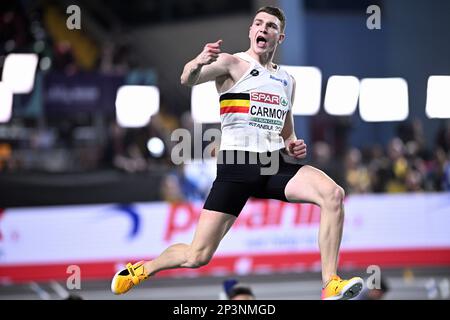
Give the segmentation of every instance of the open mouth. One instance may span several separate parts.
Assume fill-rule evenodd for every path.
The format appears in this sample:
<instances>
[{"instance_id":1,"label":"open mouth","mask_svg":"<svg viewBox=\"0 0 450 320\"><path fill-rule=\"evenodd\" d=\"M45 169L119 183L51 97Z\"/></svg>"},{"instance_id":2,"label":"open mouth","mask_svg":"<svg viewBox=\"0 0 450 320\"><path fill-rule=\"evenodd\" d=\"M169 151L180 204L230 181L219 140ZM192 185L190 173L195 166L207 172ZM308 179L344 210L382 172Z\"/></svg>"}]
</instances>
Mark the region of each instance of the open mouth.
<instances>
[{"instance_id":1,"label":"open mouth","mask_svg":"<svg viewBox=\"0 0 450 320\"><path fill-rule=\"evenodd\" d=\"M264 47L266 45L267 41L263 36L259 36L256 38L256 42L259 47Z\"/></svg>"}]
</instances>

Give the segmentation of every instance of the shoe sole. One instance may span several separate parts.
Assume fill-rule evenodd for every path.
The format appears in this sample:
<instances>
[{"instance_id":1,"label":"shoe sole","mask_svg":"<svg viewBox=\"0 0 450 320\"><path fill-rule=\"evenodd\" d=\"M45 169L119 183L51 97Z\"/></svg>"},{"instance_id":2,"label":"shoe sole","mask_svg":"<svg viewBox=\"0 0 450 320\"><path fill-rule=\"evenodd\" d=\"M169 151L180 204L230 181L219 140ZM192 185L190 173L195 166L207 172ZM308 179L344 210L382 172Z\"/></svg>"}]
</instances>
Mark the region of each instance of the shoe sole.
<instances>
[{"instance_id":1,"label":"shoe sole","mask_svg":"<svg viewBox=\"0 0 450 320\"><path fill-rule=\"evenodd\" d=\"M323 300L348 300L356 297L361 291L363 287L363 280L361 279L357 279L353 281L344 286L340 294L339 295L330 297Z\"/></svg>"}]
</instances>

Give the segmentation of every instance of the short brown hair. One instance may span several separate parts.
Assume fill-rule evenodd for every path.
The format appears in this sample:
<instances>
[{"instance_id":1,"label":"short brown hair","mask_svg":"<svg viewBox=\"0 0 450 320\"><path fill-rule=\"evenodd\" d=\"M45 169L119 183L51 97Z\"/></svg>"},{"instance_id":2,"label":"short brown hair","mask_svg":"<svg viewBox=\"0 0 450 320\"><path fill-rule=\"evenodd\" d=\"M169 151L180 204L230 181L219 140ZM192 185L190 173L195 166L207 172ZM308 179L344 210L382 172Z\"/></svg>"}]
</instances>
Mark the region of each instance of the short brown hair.
<instances>
[{"instance_id":1,"label":"short brown hair","mask_svg":"<svg viewBox=\"0 0 450 320\"><path fill-rule=\"evenodd\" d=\"M271 6L266 6L257 10L256 15L261 12L264 12L277 17L280 21L281 25L280 24L281 30L281 32L284 32L286 23L286 19L284 13L280 8Z\"/></svg>"}]
</instances>

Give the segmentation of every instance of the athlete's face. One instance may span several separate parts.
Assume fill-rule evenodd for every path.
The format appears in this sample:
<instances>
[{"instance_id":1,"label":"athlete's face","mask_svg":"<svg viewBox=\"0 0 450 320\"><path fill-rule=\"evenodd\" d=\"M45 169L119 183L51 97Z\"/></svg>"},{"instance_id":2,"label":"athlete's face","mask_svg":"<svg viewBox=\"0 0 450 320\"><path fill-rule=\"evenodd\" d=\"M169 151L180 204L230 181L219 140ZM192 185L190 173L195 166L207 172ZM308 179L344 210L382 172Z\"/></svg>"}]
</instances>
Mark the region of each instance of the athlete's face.
<instances>
[{"instance_id":1,"label":"athlete's face","mask_svg":"<svg viewBox=\"0 0 450 320\"><path fill-rule=\"evenodd\" d=\"M260 54L266 52L270 52L274 50L278 44L280 44L284 39L285 35L282 33L280 20L275 16L269 14L265 12L259 12L255 17L251 26L250 27L249 36L251 44L251 47L255 52Z\"/></svg>"}]
</instances>

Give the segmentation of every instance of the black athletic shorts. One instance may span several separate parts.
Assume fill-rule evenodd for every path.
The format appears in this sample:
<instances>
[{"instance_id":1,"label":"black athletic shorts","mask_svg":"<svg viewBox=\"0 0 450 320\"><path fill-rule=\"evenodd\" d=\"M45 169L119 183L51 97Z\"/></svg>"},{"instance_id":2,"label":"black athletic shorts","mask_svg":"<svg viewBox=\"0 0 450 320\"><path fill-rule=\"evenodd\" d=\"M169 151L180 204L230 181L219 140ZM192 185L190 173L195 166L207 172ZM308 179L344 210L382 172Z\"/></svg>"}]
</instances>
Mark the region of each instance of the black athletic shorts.
<instances>
[{"instance_id":1,"label":"black athletic shorts","mask_svg":"<svg viewBox=\"0 0 450 320\"><path fill-rule=\"evenodd\" d=\"M237 217L250 197L266 199L275 199L288 202L285 195L285 187L289 181L303 165L296 159L287 155L283 149L274 152L258 153L229 150L219 152L217 163L217 175L206 201L204 205L204 209L222 212L233 215Z\"/></svg>"}]
</instances>

